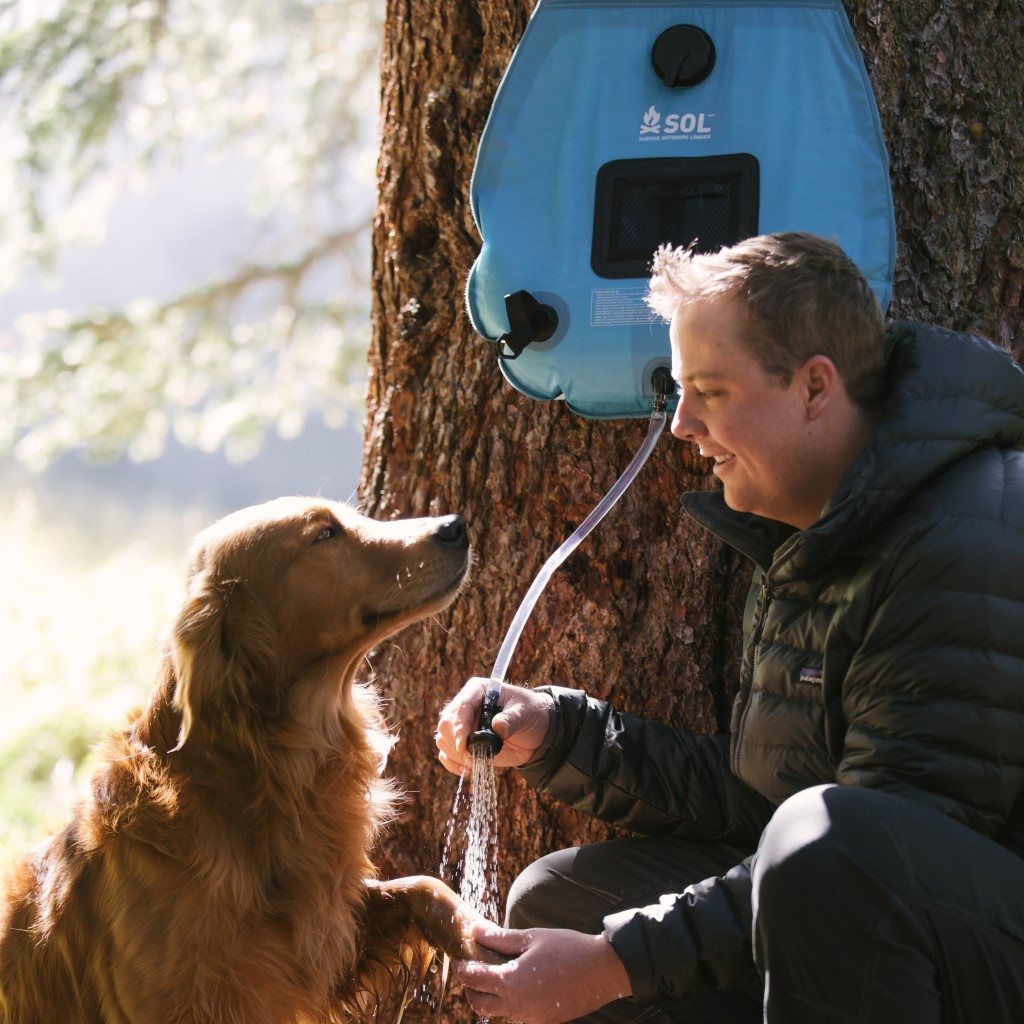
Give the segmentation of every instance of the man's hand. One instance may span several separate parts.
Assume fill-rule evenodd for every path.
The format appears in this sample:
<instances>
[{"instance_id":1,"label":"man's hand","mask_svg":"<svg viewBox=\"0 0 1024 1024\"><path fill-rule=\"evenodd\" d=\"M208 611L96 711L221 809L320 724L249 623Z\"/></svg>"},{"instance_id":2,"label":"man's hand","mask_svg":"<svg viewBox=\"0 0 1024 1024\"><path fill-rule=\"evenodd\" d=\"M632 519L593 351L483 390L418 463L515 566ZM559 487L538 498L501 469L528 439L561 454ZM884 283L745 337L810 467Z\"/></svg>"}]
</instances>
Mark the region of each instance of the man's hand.
<instances>
[{"instance_id":1,"label":"man's hand","mask_svg":"<svg viewBox=\"0 0 1024 1024\"><path fill-rule=\"evenodd\" d=\"M474 925L472 935L480 945L514 959L496 966L472 961L460 961L455 968L455 977L460 981L473 1008L479 1015L505 1017L528 1024L561 1024L592 1012L614 1000L632 994L628 976L615 951L605 938L564 929L505 930L492 925Z\"/></svg>"},{"instance_id":2,"label":"man's hand","mask_svg":"<svg viewBox=\"0 0 1024 1024\"><path fill-rule=\"evenodd\" d=\"M502 750L494 758L495 767L517 767L527 763L536 752L546 735L552 709L552 700L548 695L502 682L499 701L504 709L492 719L492 728L503 740ZM435 739L442 765L454 774L463 774L472 760L467 748L468 737L477 727L486 691L492 680L474 676L440 713Z\"/></svg>"}]
</instances>

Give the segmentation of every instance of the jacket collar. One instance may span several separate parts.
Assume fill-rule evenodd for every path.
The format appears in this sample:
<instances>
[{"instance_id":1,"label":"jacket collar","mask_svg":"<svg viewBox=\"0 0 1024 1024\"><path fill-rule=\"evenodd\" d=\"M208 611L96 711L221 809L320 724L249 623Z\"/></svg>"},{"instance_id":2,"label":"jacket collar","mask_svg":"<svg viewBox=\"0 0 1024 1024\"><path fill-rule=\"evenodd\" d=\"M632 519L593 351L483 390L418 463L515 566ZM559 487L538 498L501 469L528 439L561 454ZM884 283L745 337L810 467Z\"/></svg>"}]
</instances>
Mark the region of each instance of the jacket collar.
<instances>
[{"instance_id":1,"label":"jacket collar","mask_svg":"<svg viewBox=\"0 0 1024 1024\"><path fill-rule=\"evenodd\" d=\"M751 559L766 572L771 567L775 552L782 543L796 532L793 527L748 513L735 512L726 506L721 487L710 491L690 492L683 496L683 509L696 521L722 540Z\"/></svg>"}]
</instances>

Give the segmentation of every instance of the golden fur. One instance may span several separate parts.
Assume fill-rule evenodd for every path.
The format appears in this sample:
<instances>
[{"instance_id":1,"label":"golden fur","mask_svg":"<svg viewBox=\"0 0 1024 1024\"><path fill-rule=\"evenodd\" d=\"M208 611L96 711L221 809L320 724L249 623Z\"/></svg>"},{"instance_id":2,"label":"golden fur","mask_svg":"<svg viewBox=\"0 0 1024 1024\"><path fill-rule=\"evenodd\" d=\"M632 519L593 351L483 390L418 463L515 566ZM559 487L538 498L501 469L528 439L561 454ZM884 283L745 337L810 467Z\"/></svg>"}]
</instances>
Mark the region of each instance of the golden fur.
<instances>
[{"instance_id":1,"label":"golden fur","mask_svg":"<svg viewBox=\"0 0 1024 1024\"><path fill-rule=\"evenodd\" d=\"M367 884L376 873L367 853L392 812L395 793L379 776L390 742L373 692L352 682L358 663L375 643L413 620L444 608L468 572L469 548L460 524L439 518L377 524L343 505L312 499L282 499L231 515L200 534L193 549L186 600L172 628L150 699L102 749L102 764L72 822L13 869L0 910L0 1024L297 1024L394 1018L402 988L427 955L422 936L456 951L464 923L450 890L429 878Z\"/></svg>"}]
</instances>

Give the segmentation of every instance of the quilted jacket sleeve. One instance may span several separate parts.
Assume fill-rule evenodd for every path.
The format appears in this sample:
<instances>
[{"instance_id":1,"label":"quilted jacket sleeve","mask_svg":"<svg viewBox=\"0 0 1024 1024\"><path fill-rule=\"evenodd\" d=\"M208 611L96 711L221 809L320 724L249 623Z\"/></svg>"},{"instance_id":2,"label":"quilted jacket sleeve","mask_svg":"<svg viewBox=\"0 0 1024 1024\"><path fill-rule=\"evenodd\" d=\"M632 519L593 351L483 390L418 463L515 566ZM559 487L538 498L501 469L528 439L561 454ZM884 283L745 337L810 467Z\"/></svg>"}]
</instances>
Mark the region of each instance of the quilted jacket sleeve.
<instances>
[{"instance_id":1,"label":"quilted jacket sleeve","mask_svg":"<svg viewBox=\"0 0 1024 1024\"><path fill-rule=\"evenodd\" d=\"M728 737L696 735L621 713L579 691L546 686L556 705L552 728L541 752L521 772L530 784L584 812L638 832L675 835L687 839L724 839L752 849L775 807L739 781L728 768ZM725 986L752 972L750 858L720 877L707 879L678 894L666 894L657 904L614 914L605 919L605 933L629 973L635 999L641 1002L663 1002L681 995Z\"/></svg>"},{"instance_id":2,"label":"quilted jacket sleeve","mask_svg":"<svg viewBox=\"0 0 1024 1024\"><path fill-rule=\"evenodd\" d=\"M690 886L681 894L665 894L657 904L612 914L604 919L604 934L627 969L634 998L641 1003L668 1003L682 996L751 983L756 972L752 952L752 855L720 877L713 877Z\"/></svg>"},{"instance_id":3,"label":"quilted jacket sleeve","mask_svg":"<svg viewBox=\"0 0 1024 1024\"><path fill-rule=\"evenodd\" d=\"M936 519L908 538L877 579L864 612L863 633L853 653L842 684L843 734L831 739L838 756L836 782L882 789L929 805L980 832L1020 847L1020 838L1000 834L1024 795L1024 606L1020 582L1024 552L1020 502L1007 502L1002 515L961 514ZM976 489L1000 485L998 473L963 473L963 486ZM1022 461L1007 452L1007 465L1020 469Z\"/></svg>"},{"instance_id":4,"label":"quilted jacket sleeve","mask_svg":"<svg viewBox=\"0 0 1024 1024\"><path fill-rule=\"evenodd\" d=\"M699 735L616 711L607 703L588 697L584 692L556 687L540 687L554 698L553 726L538 756L520 771L530 785L587 814L639 833L669 835L698 840L720 839L755 844L774 809L773 805L736 778L729 769L727 735Z\"/></svg>"}]
</instances>

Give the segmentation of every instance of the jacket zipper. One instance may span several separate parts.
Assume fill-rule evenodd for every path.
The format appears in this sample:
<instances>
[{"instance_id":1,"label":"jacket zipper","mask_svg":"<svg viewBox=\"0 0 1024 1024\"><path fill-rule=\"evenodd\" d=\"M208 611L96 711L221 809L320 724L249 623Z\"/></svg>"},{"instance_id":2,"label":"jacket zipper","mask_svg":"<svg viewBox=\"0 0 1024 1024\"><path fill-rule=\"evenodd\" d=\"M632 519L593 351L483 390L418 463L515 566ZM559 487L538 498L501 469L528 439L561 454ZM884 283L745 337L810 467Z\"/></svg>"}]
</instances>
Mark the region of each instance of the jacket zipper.
<instances>
[{"instance_id":1,"label":"jacket zipper","mask_svg":"<svg viewBox=\"0 0 1024 1024\"><path fill-rule=\"evenodd\" d=\"M759 613L754 633L752 669L749 688L741 712L733 742L732 771L739 779L740 755L740 740L751 703L753 691L760 655L760 645L766 614L771 598L769 583L765 573L760 581L761 599Z\"/></svg>"}]
</instances>

